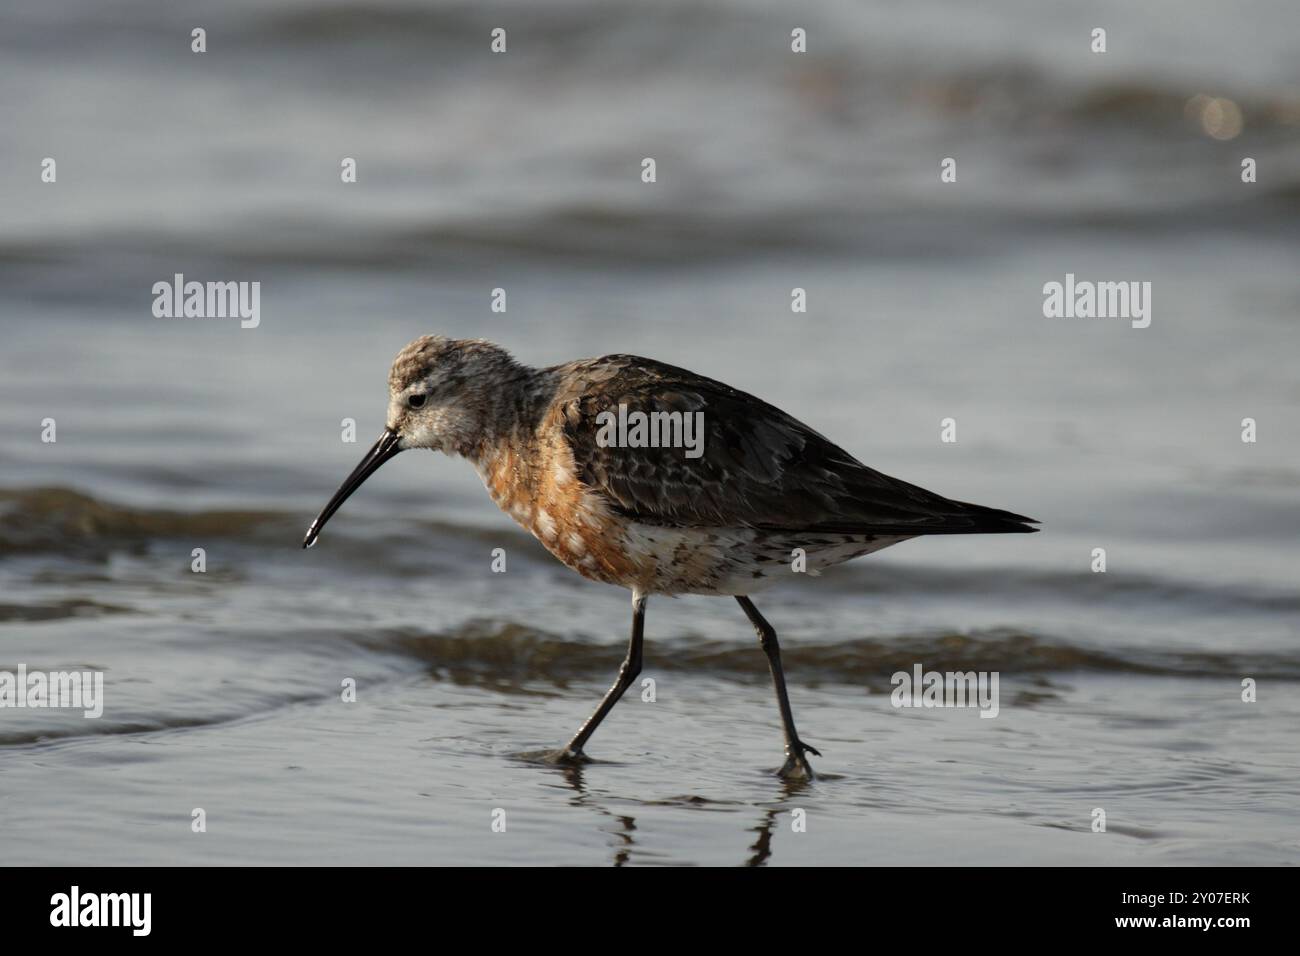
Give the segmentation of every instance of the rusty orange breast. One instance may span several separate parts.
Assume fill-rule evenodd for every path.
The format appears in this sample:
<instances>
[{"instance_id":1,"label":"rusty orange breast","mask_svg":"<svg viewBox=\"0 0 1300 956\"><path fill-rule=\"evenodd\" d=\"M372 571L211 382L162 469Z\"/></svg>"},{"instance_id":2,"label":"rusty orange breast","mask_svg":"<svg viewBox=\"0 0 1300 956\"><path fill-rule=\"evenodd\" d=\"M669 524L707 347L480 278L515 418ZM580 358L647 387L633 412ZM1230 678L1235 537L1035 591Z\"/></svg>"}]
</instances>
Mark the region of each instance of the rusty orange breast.
<instances>
[{"instance_id":1,"label":"rusty orange breast","mask_svg":"<svg viewBox=\"0 0 1300 956\"><path fill-rule=\"evenodd\" d=\"M623 546L627 536L627 520L611 512L602 499L576 477L571 453L564 442L538 442L523 450L516 444L507 444L490 453L479 467L485 484L495 503L540 541L562 563L586 577L631 588L649 586L654 570L628 553Z\"/></svg>"}]
</instances>

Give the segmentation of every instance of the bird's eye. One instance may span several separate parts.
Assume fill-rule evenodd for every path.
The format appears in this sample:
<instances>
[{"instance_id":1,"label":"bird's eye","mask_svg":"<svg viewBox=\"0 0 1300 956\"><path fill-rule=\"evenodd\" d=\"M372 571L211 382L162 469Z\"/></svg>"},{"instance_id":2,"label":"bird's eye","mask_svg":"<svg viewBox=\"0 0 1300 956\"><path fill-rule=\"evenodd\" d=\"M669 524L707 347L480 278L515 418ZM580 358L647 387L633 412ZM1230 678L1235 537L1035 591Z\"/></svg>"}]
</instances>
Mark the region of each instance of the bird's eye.
<instances>
[{"instance_id":1,"label":"bird's eye","mask_svg":"<svg viewBox=\"0 0 1300 956\"><path fill-rule=\"evenodd\" d=\"M423 407L426 401L426 395L421 393L417 393L409 396L407 400L407 404L409 408L419 408Z\"/></svg>"}]
</instances>

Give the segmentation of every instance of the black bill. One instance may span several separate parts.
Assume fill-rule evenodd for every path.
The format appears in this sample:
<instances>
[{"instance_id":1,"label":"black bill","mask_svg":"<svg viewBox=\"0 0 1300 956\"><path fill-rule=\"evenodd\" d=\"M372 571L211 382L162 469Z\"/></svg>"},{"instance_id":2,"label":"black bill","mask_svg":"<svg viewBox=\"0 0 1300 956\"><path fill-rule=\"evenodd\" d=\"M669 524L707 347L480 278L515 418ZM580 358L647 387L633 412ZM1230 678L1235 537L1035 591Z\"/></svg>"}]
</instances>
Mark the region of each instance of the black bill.
<instances>
[{"instance_id":1,"label":"black bill","mask_svg":"<svg viewBox=\"0 0 1300 956\"><path fill-rule=\"evenodd\" d=\"M310 525L303 542L303 548L311 548L324 525L355 490L385 462L403 450L400 446L400 436L392 430L386 430L348 477Z\"/></svg>"}]
</instances>

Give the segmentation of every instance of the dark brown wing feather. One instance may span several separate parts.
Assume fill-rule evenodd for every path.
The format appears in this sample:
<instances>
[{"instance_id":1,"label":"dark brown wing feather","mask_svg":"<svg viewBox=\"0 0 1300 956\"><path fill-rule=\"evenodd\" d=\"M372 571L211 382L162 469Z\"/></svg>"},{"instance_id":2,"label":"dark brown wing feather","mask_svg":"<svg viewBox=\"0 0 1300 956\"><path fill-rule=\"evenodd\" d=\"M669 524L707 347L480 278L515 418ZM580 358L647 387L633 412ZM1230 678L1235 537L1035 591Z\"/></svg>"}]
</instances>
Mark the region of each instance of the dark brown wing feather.
<instances>
[{"instance_id":1,"label":"dark brown wing feather","mask_svg":"<svg viewBox=\"0 0 1300 956\"><path fill-rule=\"evenodd\" d=\"M872 470L808 426L761 400L717 381L660 362L629 355L612 355L558 367L564 387L556 397L563 411L565 435L570 444L580 480L606 498L615 510L642 523L675 526L742 526L775 530L853 534L926 534L1036 531L1030 518L995 509L954 501ZM703 412L704 438L702 457L691 459L679 448L602 447L597 441L599 412L616 412L621 403L631 412Z\"/></svg>"}]
</instances>

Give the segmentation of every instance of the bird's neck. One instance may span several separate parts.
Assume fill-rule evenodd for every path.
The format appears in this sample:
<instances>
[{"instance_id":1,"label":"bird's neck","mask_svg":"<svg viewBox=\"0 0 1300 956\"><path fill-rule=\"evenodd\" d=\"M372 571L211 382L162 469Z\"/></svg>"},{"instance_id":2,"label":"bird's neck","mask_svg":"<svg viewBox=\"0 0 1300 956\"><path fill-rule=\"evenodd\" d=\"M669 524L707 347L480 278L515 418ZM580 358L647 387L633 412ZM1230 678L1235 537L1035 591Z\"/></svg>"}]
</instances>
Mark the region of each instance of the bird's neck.
<instances>
[{"instance_id":1,"label":"bird's neck","mask_svg":"<svg viewBox=\"0 0 1300 956\"><path fill-rule=\"evenodd\" d=\"M528 447L534 439L555 389L551 371L512 363L511 367L479 393L477 415L481 424L476 434L466 439L455 450L481 470L484 463L494 458L506 447L520 449Z\"/></svg>"}]
</instances>

